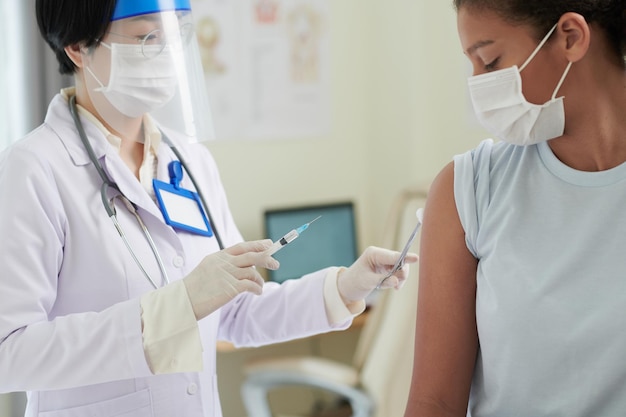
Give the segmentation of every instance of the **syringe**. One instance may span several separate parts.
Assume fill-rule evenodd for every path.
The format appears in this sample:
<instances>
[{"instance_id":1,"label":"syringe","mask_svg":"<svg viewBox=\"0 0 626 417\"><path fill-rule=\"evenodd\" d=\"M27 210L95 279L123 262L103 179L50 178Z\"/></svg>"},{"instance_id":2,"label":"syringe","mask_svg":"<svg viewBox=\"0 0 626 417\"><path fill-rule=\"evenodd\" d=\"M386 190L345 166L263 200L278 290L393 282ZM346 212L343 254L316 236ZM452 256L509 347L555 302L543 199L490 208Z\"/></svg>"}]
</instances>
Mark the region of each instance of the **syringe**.
<instances>
[{"instance_id":1,"label":"syringe","mask_svg":"<svg viewBox=\"0 0 626 417\"><path fill-rule=\"evenodd\" d=\"M304 224L296 229L294 229L289 232L275 242L273 244L268 250L270 255L272 255L294 240L314 222L322 216L318 216L318 217Z\"/></svg>"}]
</instances>

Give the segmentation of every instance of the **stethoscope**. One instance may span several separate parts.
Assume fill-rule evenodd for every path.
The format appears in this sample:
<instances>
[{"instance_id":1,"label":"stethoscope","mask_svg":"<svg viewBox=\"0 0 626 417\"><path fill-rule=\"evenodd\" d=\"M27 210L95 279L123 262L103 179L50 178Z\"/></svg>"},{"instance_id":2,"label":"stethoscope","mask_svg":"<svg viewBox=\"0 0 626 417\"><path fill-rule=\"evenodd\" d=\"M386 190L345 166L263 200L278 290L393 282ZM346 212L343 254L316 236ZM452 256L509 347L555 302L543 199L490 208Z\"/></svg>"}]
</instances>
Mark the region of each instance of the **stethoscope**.
<instances>
[{"instance_id":1,"label":"stethoscope","mask_svg":"<svg viewBox=\"0 0 626 417\"><path fill-rule=\"evenodd\" d=\"M91 160L103 182L100 192L103 205L108 215L113 222L118 232L134 260L145 276L155 289L160 288L149 274L141 261L137 257L117 219L115 204L115 200L119 199L123 204L136 219L142 230L158 264L161 273L166 284L170 282L169 278L162 259L150 234L145 224L139 215L135 204L125 197L115 182L111 181L98 160L88 139L78 114L76 102L76 97L72 96L69 100L69 109L81 140ZM180 162L182 166L189 176L201 200L204 209L218 244L220 250L224 249L223 243L217 230L207 203L200 188L179 151L172 144L165 134L161 131L163 141L168 145ZM107 194L110 187L119 192L115 196L109 199Z\"/></svg>"}]
</instances>

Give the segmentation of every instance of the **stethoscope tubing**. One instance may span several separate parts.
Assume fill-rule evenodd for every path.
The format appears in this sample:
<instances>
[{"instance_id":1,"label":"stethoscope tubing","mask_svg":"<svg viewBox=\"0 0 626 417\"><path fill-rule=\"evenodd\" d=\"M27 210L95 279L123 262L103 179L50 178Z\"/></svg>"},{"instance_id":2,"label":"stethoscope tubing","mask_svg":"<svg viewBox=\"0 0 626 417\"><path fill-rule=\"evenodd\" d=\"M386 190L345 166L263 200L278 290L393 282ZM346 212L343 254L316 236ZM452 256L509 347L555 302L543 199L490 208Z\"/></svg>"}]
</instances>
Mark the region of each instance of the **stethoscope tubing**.
<instances>
[{"instance_id":1,"label":"stethoscope tubing","mask_svg":"<svg viewBox=\"0 0 626 417\"><path fill-rule=\"evenodd\" d=\"M145 276L155 289L159 288L156 282L152 279L143 265L136 255L129 242L118 221L114 204L114 198L120 198L128 210L135 216L154 255L162 275L166 283L170 282L163 262L155 243L150 234L145 224L137 212L136 206L127 198L123 194L115 182L111 181L98 160L88 139L79 117L76 105L76 99L73 95L69 100L69 104L70 112L78 132L80 138L92 162L103 182L100 192L103 205L134 260ZM220 250L224 249L222 240L216 228L208 205L201 190L196 181L186 162L176 147L172 146L171 142L163 132L161 132L163 140L170 148L174 153L189 176L199 196L207 216ZM109 187L114 189L120 194L110 199L108 198L107 193Z\"/></svg>"}]
</instances>

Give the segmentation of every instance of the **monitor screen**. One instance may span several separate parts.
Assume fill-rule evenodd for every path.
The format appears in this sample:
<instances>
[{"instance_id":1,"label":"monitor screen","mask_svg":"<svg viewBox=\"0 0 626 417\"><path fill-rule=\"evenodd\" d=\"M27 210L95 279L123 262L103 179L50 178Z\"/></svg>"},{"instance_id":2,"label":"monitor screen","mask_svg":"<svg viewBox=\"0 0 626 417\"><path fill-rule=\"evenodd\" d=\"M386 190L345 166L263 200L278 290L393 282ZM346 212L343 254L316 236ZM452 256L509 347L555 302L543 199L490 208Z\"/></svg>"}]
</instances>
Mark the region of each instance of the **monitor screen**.
<instances>
[{"instance_id":1,"label":"monitor screen","mask_svg":"<svg viewBox=\"0 0 626 417\"><path fill-rule=\"evenodd\" d=\"M322 216L313 223L297 238L274 255L281 265L277 271L268 271L268 277L271 281L280 282L290 279L299 278L304 275L331 266L350 266L355 260L357 256L357 242L355 226L354 208L352 203L348 202L295 208L267 210L264 214L266 237L276 241L289 232L314 219L318 216Z\"/></svg>"}]
</instances>

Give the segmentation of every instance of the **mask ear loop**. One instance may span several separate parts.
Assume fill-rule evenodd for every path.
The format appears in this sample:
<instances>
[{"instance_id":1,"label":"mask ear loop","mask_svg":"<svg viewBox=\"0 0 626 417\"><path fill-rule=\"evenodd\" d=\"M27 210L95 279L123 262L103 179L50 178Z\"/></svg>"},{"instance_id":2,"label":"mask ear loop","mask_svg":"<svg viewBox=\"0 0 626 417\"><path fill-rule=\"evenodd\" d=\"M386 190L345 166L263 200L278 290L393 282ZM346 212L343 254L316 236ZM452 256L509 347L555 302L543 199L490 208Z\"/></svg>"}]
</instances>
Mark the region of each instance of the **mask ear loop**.
<instances>
[{"instance_id":1,"label":"mask ear loop","mask_svg":"<svg viewBox=\"0 0 626 417\"><path fill-rule=\"evenodd\" d=\"M554 100L556 97L557 93L562 85L573 63L574 62L569 61L567 66L561 78L554 91L552 96L552 100Z\"/></svg>"},{"instance_id":2,"label":"mask ear loop","mask_svg":"<svg viewBox=\"0 0 626 417\"><path fill-rule=\"evenodd\" d=\"M521 72L530 62L536 55L542 47L547 41L550 37L552 33L556 30L558 24L557 22L546 35L535 49L533 52L522 65L519 70Z\"/></svg>"},{"instance_id":3,"label":"mask ear loop","mask_svg":"<svg viewBox=\"0 0 626 417\"><path fill-rule=\"evenodd\" d=\"M93 90L96 91L102 91L106 89L108 87L103 84L90 67L90 65L85 65L84 67L85 69L99 85L100 87ZM111 46L102 41L100 41L100 45L101 45L112 51L112 50Z\"/></svg>"},{"instance_id":4,"label":"mask ear loop","mask_svg":"<svg viewBox=\"0 0 626 417\"><path fill-rule=\"evenodd\" d=\"M89 66L85 66L86 71L89 73L100 86L100 87L94 90L95 91L101 91L101 90L106 88L106 87L99 79L91 69Z\"/></svg>"},{"instance_id":5,"label":"mask ear loop","mask_svg":"<svg viewBox=\"0 0 626 417\"><path fill-rule=\"evenodd\" d=\"M531 61L537 54L543 46L548 40L553 32L555 31L558 26L557 22L551 29L542 40L532 53L522 65L519 70L520 73ZM554 100L568 73L572 65L572 61L569 61L567 66L558 83L552 95L551 100Z\"/></svg>"}]
</instances>

